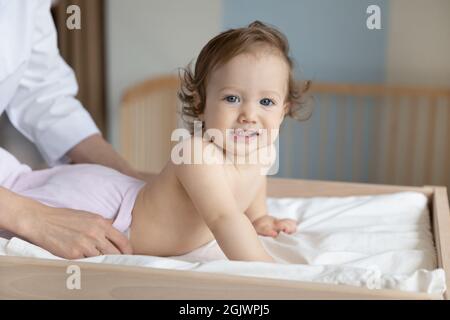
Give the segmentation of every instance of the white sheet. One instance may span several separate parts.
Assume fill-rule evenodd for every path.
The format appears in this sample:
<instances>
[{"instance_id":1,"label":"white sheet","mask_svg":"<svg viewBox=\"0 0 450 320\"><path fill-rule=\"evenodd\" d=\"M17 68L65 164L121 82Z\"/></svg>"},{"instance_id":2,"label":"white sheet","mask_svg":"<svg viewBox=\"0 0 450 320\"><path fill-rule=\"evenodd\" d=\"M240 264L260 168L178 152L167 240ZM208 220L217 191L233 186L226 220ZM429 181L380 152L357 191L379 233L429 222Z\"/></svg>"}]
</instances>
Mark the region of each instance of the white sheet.
<instances>
[{"instance_id":1,"label":"white sheet","mask_svg":"<svg viewBox=\"0 0 450 320\"><path fill-rule=\"evenodd\" d=\"M298 220L298 230L294 235L281 234L276 238L260 237L264 246L273 257L282 264L228 261L225 257L215 241L184 256L165 258L149 256L119 256L109 255L82 259L78 261L133 265L160 268L190 270L202 272L213 272L261 277L361 286L373 289L381 288L442 294L445 290L445 275L443 270L437 268L436 255L431 229L426 196L411 191L387 195L344 197L267 199L269 212L276 217L288 217ZM9 240L0 238L0 255L28 256L42 258L61 259L42 249L16 237Z\"/></svg>"}]
</instances>

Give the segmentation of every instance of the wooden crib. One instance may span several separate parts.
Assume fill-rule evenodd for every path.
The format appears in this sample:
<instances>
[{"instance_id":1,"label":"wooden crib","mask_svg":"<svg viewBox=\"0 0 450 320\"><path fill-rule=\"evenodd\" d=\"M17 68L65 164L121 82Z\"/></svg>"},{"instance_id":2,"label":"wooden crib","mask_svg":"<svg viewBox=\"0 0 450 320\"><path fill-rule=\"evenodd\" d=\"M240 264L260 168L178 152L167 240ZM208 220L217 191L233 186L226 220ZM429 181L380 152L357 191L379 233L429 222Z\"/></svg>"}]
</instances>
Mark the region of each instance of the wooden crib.
<instances>
[{"instance_id":1,"label":"wooden crib","mask_svg":"<svg viewBox=\"0 0 450 320\"><path fill-rule=\"evenodd\" d=\"M385 181L393 184L418 185L433 184L445 185L450 183L449 106L450 90L389 88L382 86L315 84L312 88L320 104L315 110L320 130L316 152L319 178L326 179L327 158L332 157L336 160L334 179ZM70 261L58 261L28 258L0 256L0 299L10 298L119 299L443 299L450 299L448 291L443 296L424 293L416 293L393 290L377 290L348 286L195 272L87 263L76 263L82 269L83 285L82 290L70 290L66 288L67 266L75 264ZM121 111L121 154L140 171L158 172L169 158L171 145L170 136L173 129L182 125L176 112L179 108L176 95L179 86L178 79L173 76L165 76L138 85L130 89L124 96ZM450 213L446 188L434 186L401 186L361 183L269 178L268 195L272 197L300 197L365 195L389 193L409 190L421 192L428 197L439 268L445 269L447 288L450 288ZM314 128L307 125L298 129L299 124L290 121L283 130L288 144L302 139L304 147L311 143L310 136L315 134ZM297 158L294 154L282 160L280 164L287 174L298 172L308 176L310 158ZM371 138L371 145L374 152L366 154L369 161L360 156L366 132ZM426 114L425 125L420 128L419 133L413 129ZM350 176L346 176L345 163L352 160ZM421 140L413 145L407 137L418 136ZM373 120L369 131L364 125L367 117ZM346 139L346 129L354 136L350 144ZM430 110L424 114L423 104L430 102ZM348 116L352 111L353 117L350 126ZM291 134L295 130L300 133L299 137ZM404 98L412 104L403 104ZM374 112L376 106L381 106L378 112ZM328 147L332 144L338 145L333 149ZM364 172L370 173L364 178ZM330 136L331 128L335 128Z\"/></svg>"}]
</instances>

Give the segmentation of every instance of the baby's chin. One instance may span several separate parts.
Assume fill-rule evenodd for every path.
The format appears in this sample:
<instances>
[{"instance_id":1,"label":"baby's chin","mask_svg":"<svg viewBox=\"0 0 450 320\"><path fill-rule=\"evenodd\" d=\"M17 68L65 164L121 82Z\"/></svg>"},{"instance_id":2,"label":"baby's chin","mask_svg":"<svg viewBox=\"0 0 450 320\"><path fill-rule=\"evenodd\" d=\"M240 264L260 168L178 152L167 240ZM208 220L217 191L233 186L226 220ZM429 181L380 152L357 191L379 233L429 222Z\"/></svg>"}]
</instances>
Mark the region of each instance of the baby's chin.
<instances>
[{"instance_id":1,"label":"baby's chin","mask_svg":"<svg viewBox=\"0 0 450 320\"><path fill-rule=\"evenodd\" d=\"M261 152L265 152L267 145L265 145L254 143L249 143L249 144L242 142L227 141L224 148L223 148L227 157L231 161L236 162L239 164L249 164L258 165L260 164Z\"/></svg>"}]
</instances>

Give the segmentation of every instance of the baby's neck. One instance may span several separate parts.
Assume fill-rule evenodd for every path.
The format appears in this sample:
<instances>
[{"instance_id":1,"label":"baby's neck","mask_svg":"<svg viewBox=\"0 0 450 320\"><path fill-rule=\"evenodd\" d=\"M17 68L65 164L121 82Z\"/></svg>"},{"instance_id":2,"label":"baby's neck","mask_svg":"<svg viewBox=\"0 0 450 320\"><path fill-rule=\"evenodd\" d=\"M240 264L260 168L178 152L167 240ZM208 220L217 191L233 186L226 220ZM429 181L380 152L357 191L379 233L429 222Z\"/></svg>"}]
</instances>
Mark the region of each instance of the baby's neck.
<instances>
[{"instance_id":1,"label":"baby's neck","mask_svg":"<svg viewBox=\"0 0 450 320\"><path fill-rule=\"evenodd\" d=\"M272 167L276 158L275 148L270 147L266 147L263 149L259 149L252 152L254 153L240 156L233 155L228 157L225 163L234 165L237 170L243 170L247 171L258 170L262 172L268 172L270 167Z\"/></svg>"}]
</instances>

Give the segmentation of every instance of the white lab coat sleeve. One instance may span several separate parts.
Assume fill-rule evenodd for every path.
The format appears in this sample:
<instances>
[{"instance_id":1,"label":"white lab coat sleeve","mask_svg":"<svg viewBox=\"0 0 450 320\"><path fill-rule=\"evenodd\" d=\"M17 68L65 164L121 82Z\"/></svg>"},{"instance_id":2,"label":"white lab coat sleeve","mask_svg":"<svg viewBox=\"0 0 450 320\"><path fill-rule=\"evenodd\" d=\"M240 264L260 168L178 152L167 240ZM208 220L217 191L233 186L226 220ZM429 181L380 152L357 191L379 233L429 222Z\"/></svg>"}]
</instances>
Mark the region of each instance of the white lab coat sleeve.
<instances>
[{"instance_id":1,"label":"white lab coat sleeve","mask_svg":"<svg viewBox=\"0 0 450 320\"><path fill-rule=\"evenodd\" d=\"M72 69L67 65L60 55L57 46L57 35L50 11L50 0L43 1L39 0L36 8L34 17L31 55L23 76L20 81L18 88L8 106L6 111L10 120L17 129L29 139L34 142L44 158L49 165L67 162L66 153L85 138L100 132L89 114L75 97L78 90L76 79Z\"/></svg>"}]
</instances>

